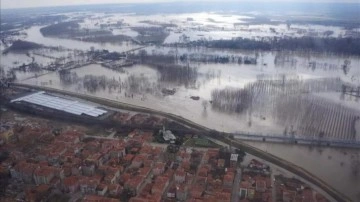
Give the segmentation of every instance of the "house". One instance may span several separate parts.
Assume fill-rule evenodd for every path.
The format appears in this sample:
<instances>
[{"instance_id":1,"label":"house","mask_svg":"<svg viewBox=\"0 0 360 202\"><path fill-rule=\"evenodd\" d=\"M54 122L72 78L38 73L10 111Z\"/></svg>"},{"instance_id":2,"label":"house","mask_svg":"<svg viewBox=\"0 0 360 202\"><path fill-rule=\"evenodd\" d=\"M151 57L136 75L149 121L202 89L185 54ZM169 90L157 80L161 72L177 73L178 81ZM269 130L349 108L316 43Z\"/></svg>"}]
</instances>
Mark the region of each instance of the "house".
<instances>
[{"instance_id":1,"label":"house","mask_svg":"<svg viewBox=\"0 0 360 202\"><path fill-rule=\"evenodd\" d=\"M120 195L123 189L124 188L120 185L118 184L109 184L108 187L108 192L110 197L118 198Z\"/></svg>"},{"instance_id":2,"label":"house","mask_svg":"<svg viewBox=\"0 0 360 202\"><path fill-rule=\"evenodd\" d=\"M10 170L10 171L12 178L22 180L26 183L31 183L33 180L33 174L35 170L38 166L35 164L27 163L26 161L22 161L18 163Z\"/></svg>"},{"instance_id":3,"label":"house","mask_svg":"<svg viewBox=\"0 0 360 202\"><path fill-rule=\"evenodd\" d=\"M44 200L44 199L50 192L50 186L48 185L43 185L45 184L41 185L40 185L35 188L25 189L25 195L26 201L31 202L36 202Z\"/></svg>"},{"instance_id":4,"label":"house","mask_svg":"<svg viewBox=\"0 0 360 202\"><path fill-rule=\"evenodd\" d=\"M266 190L266 182L263 180L257 180L256 183L256 191L259 192L265 192Z\"/></svg>"},{"instance_id":5,"label":"house","mask_svg":"<svg viewBox=\"0 0 360 202\"><path fill-rule=\"evenodd\" d=\"M96 188L97 195L102 196L103 196L107 193L108 189L108 186L106 184L100 183L102 184L99 184Z\"/></svg>"},{"instance_id":6,"label":"house","mask_svg":"<svg viewBox=\"0 0 360 202\"><path fill-rule=\"evenodd\" d=\"M119 202L119 200L117 199L104 197L102 196L91 195L87 195L83 198L82 202Z\"/></svg>"},{"instance_id":7,"label":"house","mask_svg":"<svg viewBox=\"0 0 360 202\"><path fill-rule=\"evenodd\" d=\"M188 173L187 174L185 178L185 183L189 185L191 185L194 179L194 176Z\"/></svg>"},{"instance_id":8,"label":"house","mask_svg":"<svg viewBox=\"0 0 360 202\"><path fill-rule=\"evenodd\" d=\"M209 160L209 156L208 153L205 153L203 159L202 160L202 164L207 164Z\"/></svg>"},{"instance_id":9,"label":"house","mask_svg":"<svg viewBox=\"0 0 360 202\"><path fill-rule=\"evenodd\" d=\"M225 166L225 159L219 159L217 164L218 168L224 168Z\"/></svg>"},{"instance_id":10,"label":"house","mask_svg":"<svg viewBox=\"0 0 360 202\"><path fill-rule=\"evenodd\" d=\"M129 165L131 164L133 159L134 159L135 155L131 154L126 154L128 155L124 156L123 160L124 164Z\"/></svg>"},{"instance_id":11,"label":"house","mask_svg":"<svg viewBox=\"0 0 360 202\"><path fill-rule=\"evenodd\" d=\"M143 155L137 155L133 160L130 166L132 168L140 168L142 165L146 157Z\"/></svg>"},{"instance_id":12,"label":"house","mask_svg":"<svg viewBox=\"0 0 360 202\"><path fill-rule=\"evenodd\" d=\"M108 173L104 178L104 182L110 184L114 184L118 182L119 177L120 176L113 173Z\"/></svg>"},{"instance_id":13,"label":"house","mask_svg":"<svg viewBox=\"0 0 360 202\"><path fill-rule=\"evenodd\" d=\"M173 198L171 199L175 198L176 194L176 187L177 186L173 185L168 189L166 196L168 197L166 198Z\"/></svg>"},{"instance_id":14,"label":"house","mask_svg":"<svg viewBox=\"0 0 360 202\"><path fill-rule=\"evenodd\" d=\"M97 166L100 166L104 164L102 163L104 163L106 159L105 159L103 154L99 153L97 153L90 155L86 160L86 162L91 163Z\"/></svg>"},{"instance_id":15,"label":"house","mask_svg":"<svg viewBox=\"0 0 360 202\"><path fill-rule=\"evenodd\" d=\"M83 174L83 175L88 176L93 176L95 173L95 166L94 164L86 163L85 164L81 166L81 170Z\"/></svg>"},{"instance_id":16,"label":"house","mask_svg":"<svg viewBox=\"0 0 360 202\"><path fill-rule=\"evenodd\" d=\"M196 184L201 186L205 187L207 183L207 177L204 177L198 176L196 180Z\"/></svg>"},{"instance_id":17,"label":"house","mask_svg":"<svg viewBox=\"0 0 360 202\"><path fill-rule=\"evenodd\" d=\"M234 173L230 172L229 172L225 175L224 176L223 183L224 187L231 187L233 184L234 177Z\"/></svg>"},{"instance_id":18,"label":"house","mask_svg":"<svg viewBox=\"0 0 360 202\"><path fill-rule=\"evenodd\" d=\"M188 189L187 185L181 184L179 185L177 185L176 190L176 199L178 200L185 201L187 199L188 193Z\"/></svg>"},{"instance_id":19,"label":"house","mask_svg":"<svg viewBox=\"0 0 360 202\"><path fill-rule=\"evenodd\" d=\"M208 175L208 169L206 167L202 166L199 170L198 175L202 177L207 177Z\"/></svg>"},{"instance_id":20,"label":"house","mask_svg":"<svg viewBox=\"0 0 360 202\"><path fill-rule=\"evenodd\" d=\"M139 175L145 177L145 178L150 174L151 168L149 167L142 167L144 168L140 168L138 172L139 172Z\"/></svg>"},{"instance_id":21,"label":"house","mask_svg":"<svg viewBox=\"0 0 360 202\"><path fill-rule=\"evenodd\" d=\"M65 191L65 192L74 193L78 191L79 189L79 177L75 176L69 176L71 177L66 177L63 181L63 187Z\"/></svg>"},{"instance_id":22,"label":"house","mask_svg":"<svg viewBox=\"0 0 360 202\"><path fill-rule=\"evenodd\" d=\"M165 169L165 163L161 162L157 162L154 167L153 170L153 174L155 175L159 175L163 173L164 173Z\"/></svg>"},{"instance_id":23,"label":"house","mask_svg":"<svg viewBox=\"0 0 360 202\"><path fill-rule=\"evenodd\" d=\"M255 194L255 190L253 189L247 189L247 199L252 200L254 199Z\"/></svg>"},{"instance_id":24,"label":"house","mask_svg":"<svg viewBox=\"0 0 360 202\"><path fill-rule=\"evenodd\" d=\"M139 193L139 190L142 183L144 182L145 178L142 176L138 176L140 175L136 176L130 180L128 180L125 184L125 188L129 189L130 190L134 193L136 194Z\"/></svg>"},{"instance_id":25,"label":"house","mask_svg":"<svg viewBox=\"0 0 360 202\"><path fill-rule=\"evenodd\" d=\"M217 192L215 195L216 201L219 202L230 202L231 200L231 193L223 192Z\"/></svg>"},{"instance_id":26,"label":"house","mask_svg":"<svg viewBox=\"0 0 360 202\"><path fill-rule=\"evenodd\" d=\"M126 154L125 146L122 144L118 144L114 146L114 150L113 148L110 152L109 151L110 157L121 158L125 156Z\"/></svg>"},{"instance_id":27,"label":"house","mask_svg":"<svg viewBox=\"0 0 360 202\"><path fill-rule=\"evenodd\" d=\"M82 166L81 159L79 158L73 158L71 161L71 175L76 175L78 176L82 174L82 169L81 164Z\"/></svg>"},{"instance_id":28,"label":"house","mask_svg":"<svg viewBox=\"0 0 360 202\"><path fill-rule=\"evenodd\" d=\"M192 154L185 152L187 151L182 150L180 151L179 151L177 156L176 159L176 160L181 162L182 161L190 161L191 155Z\"/></svg>"},{"instance_id":29,"label":"house","mask_svg":"<svg viewBox=\"0 0 360 202\"><path fill-rule=\"evenodd\" d=\"M14 133L13 128L11 127L6 126L2 126L1 128L0 126L0 140L1 140L5 143L6 143L13 137Z\"/></svg>"},{"instance_id":30,"label":"house","mask_svg":"<svg viewBox=\"0 0 360 202\"><path fill-rule=\"evenodd\" d=\"M216 189L221 189L223 185L223 184L222 180L218 178L214 178L210 175L209 174L207 181L207 189L211 189L209 190Z\"/></svg>"},{"instance_id":31,"label":"house","mask_svg":"<svg viewBox=\"0 0 360 202\"><path fill-rule=\"evenodd\" d=\"M282 196L283 201L286 202L290 202L294 201L296 196L296 192L295 191L285 190L284 189Z\"/></svg>"},{"instance_id":32,"label":"house","mask_svg":"<svg viewBox=\"0 0 360 202\"><path fill-rule=\"evenodd\" d=\"M163 193L168 185L169 183L169 179L168 177L160 176L155 179L155 182L151 190L151 193L154 194L163 194Z\"/></svg>"},{"instance_id":33,"label":"house","mask_svg":"<svg viewBox=\"0 0 360 202\"><path fill-rule=\"evenodd\" d=\"M119 181L120 183L125 184L131 177L132 176L128 173L125 173L121 175Z\"/></svg>"},{"instance_id":34,"label":"house","mask_svg":"<svg viewBox=\"0 0 360 202\"><path fill-rule=\"evenodd\" d=\"M245 188L240 188L239 194L240 198L240 199L244 199L247 198L247 189Z\"/></svg>"},{"instance_id":35,"label":"house","mask_svg":"<svg viewBox=\"0 0 360 202\"><path fill-rule=\"evenodd\" d=\"M35 169L33 174L34 180L37 185L44 184L49 184L51 180L55 177L55 168L47 166L43 166L45 167L39 167Z\"/></svg>"},{"instance_id":36,"label":"house","mask_svg":"<svg viewBox=\"0 0 360 202\"><path fill-rule=\"evenodd\" d=\"M113 184L117 183L120 176L120 169L116 167L106 166L102 166L97 170L100 172L105 175L104 180L105 183L109 184Z\"/></svg>"},{"instance_id":37,"label":"house","mask_svg":"<svg viewBox=\"0 0 360 202\"><path fill-rule=\"evenodd\" d=\"M41 161L45 161L45 160L49 162L49 164L54 165L59 165L61 159L65 157L62 155L65 155L67 151L67 149L63 142L60 143L56 142L43 149L42 150L36 158Z\"/></svg>"},{"instance_id":38,"label":"house","mask_svg":"<svg viewBox=\"0 0 360 202\"><path fill-rule=\"evenodd\" d=\"M184 170L185 169L179 168L175 173L175 182L180 183L184 183L185 181L186 174Z\"/></svg>"},{"instance_id":39,"label":"house","mask_svg":"<svg viewBox=\"0 0 360 202\"><path fill-rule=\"evenodd\" d=\"M237 154L231 154L230 159L230 167L236 168L235 167L237 166L238 158L239 155Z\"/></svg>"},{"instance_id":40,"label":"house","mask_svg":"<svg viewBox=\"0 0 360 202\"><path fill-rule=\"evenodd\" d=\"M148 198L140 197L133 197L128 201L131 202L149 202L149 199Z\"/></svg>"},{"instance_id":41,"label":"house","mask_svg":"<svg viewBox=\"0 0 360 202\"><path fill-rule=\"evenodd\" d=\"M197 199L197 198L201 198L202 195L205 190L203 186L199 186L195 185L190 189L190 193L191 197Z\"/></svg>"},{"instance_id":42,"label":"house","mask_svg":"<svg viewBox=\"0 0 360 202\"><path fill-rule=\"evenodd\" d=\"M79 180L80 191L84 194L96 194L97 192L96 188L100 183L100 181L95 178L82 176Z\"/></svg>"},{"instance_id":43,"label":"house","mask_svg":"<svg viewBox=\"0 0 360 202\"><path fill-rule=\"evenodd\" d=\"M268 170L269 168L269 166L262 163L257 160L253 159L252 159L249 164L249 166L251 169L264 170Z\"/></svg>"}]
</instances>

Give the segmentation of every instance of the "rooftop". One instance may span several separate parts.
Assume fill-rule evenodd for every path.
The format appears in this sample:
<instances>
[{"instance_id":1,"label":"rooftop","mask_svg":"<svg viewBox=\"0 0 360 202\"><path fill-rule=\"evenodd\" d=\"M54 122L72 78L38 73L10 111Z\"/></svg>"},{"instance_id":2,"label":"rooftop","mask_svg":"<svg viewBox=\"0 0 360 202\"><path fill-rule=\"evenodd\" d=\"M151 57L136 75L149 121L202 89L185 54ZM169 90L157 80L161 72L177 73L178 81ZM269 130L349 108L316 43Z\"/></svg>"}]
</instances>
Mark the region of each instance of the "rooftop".
<instances>
[{"instance_id":1,"label":"rooftop","mask_svg":"<svg viewBox=\"0 0 360 202\"><path fill-rule=\"evenodd\" d=\"M36 93L32 94L12 100L11 102L18 102L22 101L42 106L62 111L77 115L81 115L83 114L88 115L94 117L98 117L106 113L107 113L107 111L99 109L93 106L75 101L57 97L47 94L43 91L41 91Z\"/></svg>"}]
</instances>

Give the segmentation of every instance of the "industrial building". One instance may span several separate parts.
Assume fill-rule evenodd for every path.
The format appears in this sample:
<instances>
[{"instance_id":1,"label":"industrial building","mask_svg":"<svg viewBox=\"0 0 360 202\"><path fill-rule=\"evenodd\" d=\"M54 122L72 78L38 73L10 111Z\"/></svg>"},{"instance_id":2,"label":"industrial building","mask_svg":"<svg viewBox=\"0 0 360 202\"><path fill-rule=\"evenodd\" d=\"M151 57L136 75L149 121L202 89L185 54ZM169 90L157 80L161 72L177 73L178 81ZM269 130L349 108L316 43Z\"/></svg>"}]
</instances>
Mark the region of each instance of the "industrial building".
<instances>
[{"instance_id":1,"label":"industrial building","mask_svg":"<svg viewBox=\"0 0 360 202\"><path fill-rule=\"evenodd\" d=\"M101 116L107 113L107 111L88 104L82 103L81 102L67 99L58 97L48 94L43 91L41 91L28 95L12 100L11 99L11 103L16 103L23 102L27 103L32 104L50 109L57 110L79 116L81 115L85 115L96 118Z\"/></svg>"}]
</instances>

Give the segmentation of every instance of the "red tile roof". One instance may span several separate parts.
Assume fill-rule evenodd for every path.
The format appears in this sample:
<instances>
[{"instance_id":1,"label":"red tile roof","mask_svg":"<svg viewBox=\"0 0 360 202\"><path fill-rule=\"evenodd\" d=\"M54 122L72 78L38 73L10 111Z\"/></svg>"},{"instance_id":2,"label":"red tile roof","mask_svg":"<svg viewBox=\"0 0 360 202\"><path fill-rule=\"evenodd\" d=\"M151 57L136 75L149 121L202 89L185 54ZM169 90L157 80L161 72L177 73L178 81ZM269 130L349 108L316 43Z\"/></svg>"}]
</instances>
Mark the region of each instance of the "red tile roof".
<instances>
[{"instance_id":1,"label":"red tile roof","mask_svg":"<svg viewBox=\"0 0 360 202\"><path fill-rule=\"evenodd\" d=\"M113 198L109 198L100 196L92 195L86 195L83 199L82 201L85 202L119 202L119 200Z\"/></svg>"}]
</instances>

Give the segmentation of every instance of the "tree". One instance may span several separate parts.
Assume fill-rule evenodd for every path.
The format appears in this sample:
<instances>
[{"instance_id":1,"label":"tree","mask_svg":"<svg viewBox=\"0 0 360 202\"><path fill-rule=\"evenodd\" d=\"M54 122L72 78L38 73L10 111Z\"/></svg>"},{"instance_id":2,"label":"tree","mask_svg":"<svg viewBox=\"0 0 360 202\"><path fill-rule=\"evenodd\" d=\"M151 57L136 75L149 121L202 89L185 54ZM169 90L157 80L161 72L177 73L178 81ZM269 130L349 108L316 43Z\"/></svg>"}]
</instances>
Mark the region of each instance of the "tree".
<instances>
[{"instance_id":1,"label":"tree","mask_svg":"<svg viewBox=\"0 0 360 202\"><path fill-rule=\"evenodd\" d=\"M208 106L208 103L205 99L204 101L203 99L202 104L204 111L206 110Z\"/></svg>"},{"instance_id":2,"label":"tree","mask_svg":"<svg viewBox=\"0 0 360 202\"><path fill-rule=\"evenodd\" d=\"M344 74L347 75L350 69L350 67L351 61L349 60L345 60L343 66L342 66Z\"/></svg>"},{"instance_id":3,"label":"tree","mask_svg":"<svg viewBox=\"0 0 360 202\"><path fill-rule=\"evenodd\" d=\"M147 55L147 51L145 50L140 50L139 53L141 61L141 62L145 62L144 61Z\"/></svg>"}]
</instances>

